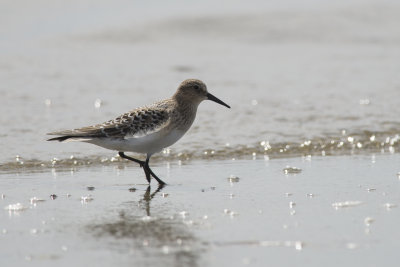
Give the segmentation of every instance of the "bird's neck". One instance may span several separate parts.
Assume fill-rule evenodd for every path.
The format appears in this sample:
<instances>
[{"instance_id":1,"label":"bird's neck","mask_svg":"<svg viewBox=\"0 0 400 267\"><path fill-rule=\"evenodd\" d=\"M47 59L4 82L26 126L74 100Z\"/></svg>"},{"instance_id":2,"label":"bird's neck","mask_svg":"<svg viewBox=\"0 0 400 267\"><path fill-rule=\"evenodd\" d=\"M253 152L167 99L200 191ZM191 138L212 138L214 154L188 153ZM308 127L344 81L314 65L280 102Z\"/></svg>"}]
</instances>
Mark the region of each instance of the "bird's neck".
<instances>
[{"instance_id":1,"label":"bird's neck","mask_svg":"<svg viewBox=\"0 0 400 267\"><path fill-rule=\"evenodd\" d=\"M177 105L179 110L186 112L192 112L196 113L198 107L201 101L202 100L200 100L189 98L186 96L182 96L179 94L175 94L173 97L176 102Z\"/></svg>"},{"instance_id":2,"label":"bird's neck","mask_svg":"<svg viewBox=\"0 0 400 267\"><path fill-rule=\"evenodd\" d=\"M187 99L181 100L183 99L175 99L177 105L176 112L178 112L180 116L176 116L180 122L179 124L182 126L182 130L186 131L187 130L188 130L194 121L196 116L197 109L200 103L187 101Z\"/></svg>"}]
</instances>

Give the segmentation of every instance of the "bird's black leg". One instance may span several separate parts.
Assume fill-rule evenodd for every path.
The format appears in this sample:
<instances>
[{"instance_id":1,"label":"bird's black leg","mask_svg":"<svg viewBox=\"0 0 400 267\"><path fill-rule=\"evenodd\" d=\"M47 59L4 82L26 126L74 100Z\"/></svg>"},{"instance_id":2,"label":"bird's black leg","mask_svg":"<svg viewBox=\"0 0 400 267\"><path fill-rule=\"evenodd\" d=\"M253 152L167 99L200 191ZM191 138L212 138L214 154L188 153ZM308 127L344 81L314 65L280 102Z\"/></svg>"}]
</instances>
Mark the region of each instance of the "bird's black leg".
<instances>
[{"instance_id":1,"label":"bird's black leg","mask_svg":"<svg viewBox=\"0 0 400 267\"><path fill-rule=\"evenodd\" d=\"M147 169L144 165L143 169L145 173L146 177L146 179L150 185L150 182L151 176L149 171L148 168Z\"/></svg>"},{"instance_id":2,"label":"bird's black leg","mask_svg":"<svg viewBox=\"0 0 400 267\"><path fill-rule=\"evenodd\" d=\"M150 183L150 173L151 169L149 172L148 168L145 168L146 162L144 161L139 160L125 155L124 152L120 152L118 153L121 158L124 158L135 162L139 164L144 170L146 176L146 180Z\"/></svg>"},{"instance_id":3,"label":"bird's black leg","mask_svg":"<svg viewBox=\"0 0 400 267\"><path fill-rule=\"evenodd\" d=\"M149 155L146 159L144 167L145 170L146 168L150 175L152 176L158 181L159 185L166 185L166 183L159 178L154 173L149 166L149 162L150 158Z\"/></svg>"},{"instance_id":4,"label":"bird's black leg","mask_svg":"<svg viewBox=\"0 0 400 267\"><path fill-rule=\"evenodd\" d=\"M151 176L152 176L158 181L159 185L166 185L166 183L164 182L159 178L154 173L149 166L149 164L150 156L147 156L146 161L142 161L125 155L124 152L119 152L119 156L122 158L133 161L139 164L144 170L146 176L146 180L150 183Z\"/></svg>"},{"instance_id":5,"label":"bird's black leg","mask_svg":"<svg viewBox=\"0 0 400 267\"><path fill-rule=\"evenodd\" d=\"M143 161L130 157L125 155L124 152L120 152L118 153L121 158L124 158L135 162L139 164L141 166L139 167L144 167L145 163L145 161Z\"/></svg>"}]
</instances>

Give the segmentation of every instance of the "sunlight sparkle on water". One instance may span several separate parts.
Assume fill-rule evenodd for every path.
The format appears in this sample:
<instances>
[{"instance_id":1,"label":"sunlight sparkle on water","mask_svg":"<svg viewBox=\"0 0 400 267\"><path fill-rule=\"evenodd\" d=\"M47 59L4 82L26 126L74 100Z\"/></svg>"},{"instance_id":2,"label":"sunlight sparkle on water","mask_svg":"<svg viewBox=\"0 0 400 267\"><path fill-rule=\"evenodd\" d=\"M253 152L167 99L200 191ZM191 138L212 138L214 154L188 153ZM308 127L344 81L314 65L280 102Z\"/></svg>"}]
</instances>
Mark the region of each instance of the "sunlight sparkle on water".
<instances>
[{"instance_id":1,"label":"sunlight sparkle on water","mask_svg":"<svg viewBox=\"0 0 400 267\"><path fill-rule=\"evenodd\" d=\"M94 103L94 107L97 109L101 108L102 104L103 103L101 99L96 99Z\"/></svg>"},{"instance_id":2,"label":"sunlight sparkle on water","mask_svg":"<svg viewBox=\"0 0 400 267\"><path fill-rule=\"evenodd\" d=\"M32 204L35 204L39 202L43 202L46 200L35 197L32 197L30 200L31 205Z\"/></svg>"},{"instance_id":3,"label":"sunlight sparkle on water","mask_svg":"<svg viewBox=\"0 0 400 267\"><path fill-rule=\"evenodd\" d=\"M27 207L26 207L20 203L14 203L16 204L11 204L5 207L4 209L10 211L22 211L27 209Z\"/></svg>"},{"instance_id":4,"label":"sunlight sparkle on water","mask_svg":"<svg viewBox=\"0 0 400 267\"><path fill-rule=\"evenodd\" d=\"M45 101L44 102L46 107L50 107L52 103L51 99L45 99Z\"/></svg>"},{"instance_id":5,"label":"sunlight sparkle on water","mask_svg":"<svg viewBox=\"0 0 400 267\"><path fill-rule=\"evenodd\" d=\"M82 204L83 203L87 203L93 200L93 197L90 195L86 195L88 196L82 196L81 199Z\"/></svg>"},{"instance_id":6,"label":"sunlight sparkle on water","mask_svg":"<svg viewBox=\"0 0 400 267\"><path fill-rule=\"evenodd\" d=\"M390 203L385 203L384 206L387 210L389 210L393 208L396 208L398 206L396 204Z\"/></svg>"},{"instance_id":7,"label":"sunlight sparkle on water","mask_svg":"<svg viewBox=\"0 0 400 267\"><path fill-rule=\"evenodd\" d=\"M353 207L358 206L364 203L361 201L345 201L343 202L336 202L332 204L332 208L333 207L336 209L349 207Z\"/></svg>"},{"instance_id":8,"label":"sunlight sparkle on water","mask_svg":"<svg viewBox=\"0 0 400 267\"><path fill-rule=\"evenodd\" d=\"M369 99L360 99L359 102L360 105L369 105L371 103Z\"/></svg>"},{"instance_id":9,"label":"sunlight sparkle on water","mask_svg":"<svg viewBox=\"0 0 400 267\"><path fill-rule=\"evenodd\" d=\"M269 247L292 247L296 249L297 250L302 250L304 246L304 243L300 241L260 241L259 244L260 246Z\"/></svg>"}]
</instances>

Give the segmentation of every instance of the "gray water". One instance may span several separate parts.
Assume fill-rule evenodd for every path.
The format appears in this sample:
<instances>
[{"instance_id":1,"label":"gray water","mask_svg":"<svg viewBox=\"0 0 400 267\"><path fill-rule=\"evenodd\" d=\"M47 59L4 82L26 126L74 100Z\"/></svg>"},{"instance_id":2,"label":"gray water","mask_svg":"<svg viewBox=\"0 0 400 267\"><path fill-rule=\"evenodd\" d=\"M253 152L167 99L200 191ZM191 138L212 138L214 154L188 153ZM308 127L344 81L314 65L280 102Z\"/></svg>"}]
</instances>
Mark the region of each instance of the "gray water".
<instances>
[{"instance_id":1,"label":"gray water","mask_svg":"<svg viewBox=\"0 0 400 267\"><path fill-rule=\"evenodd\" d=\"M0 194L5 194L0 203L6 208L0 215L0 231L1 265L110 265L159 265L160 260L167 265L220 266L224 264L265 266L301 263L316 266L325 265L374 266L374 260L395 266L395 251L399 248L395 221L399 219L397 207L400 138L399 103L400 81L400 5L395 0L345 1L256 1L251 3L236 1L186 3L182 1L142 3L127 1L70 1L64 2L44 1L3 1L0 5L0 118ZM114 118L124 112L171 96L181 81L188 78L200 78L207 84L209 91L233 107L229 110L212 102L201 103L193 127L179 142L152 158L154 169L169 185L157 193L154 183L149 193L141 169L121 159L113 152L87 144L46 142L47 132L96 124ZM9 206L21 202L22 212L8 211ZM33 196L46 201L30 204ZM334 209L333 203L352 207ZM300 173L284 175L284 169L295 173L298 167Z\"/></svg>"}]
</instances>

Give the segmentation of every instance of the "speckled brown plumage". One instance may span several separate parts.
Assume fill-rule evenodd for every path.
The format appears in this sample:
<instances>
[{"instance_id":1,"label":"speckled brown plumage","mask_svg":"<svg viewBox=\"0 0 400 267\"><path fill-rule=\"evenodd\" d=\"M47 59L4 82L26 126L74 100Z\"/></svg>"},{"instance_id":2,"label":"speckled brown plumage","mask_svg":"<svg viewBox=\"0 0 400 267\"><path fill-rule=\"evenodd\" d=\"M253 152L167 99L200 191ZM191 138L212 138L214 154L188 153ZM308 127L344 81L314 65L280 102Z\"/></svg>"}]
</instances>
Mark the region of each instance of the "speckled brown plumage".
<instances>
[{"instance_id":1,"label":"speckled brown plumage","mask_svg":"<svg viewBox=\"0 0 400 267\"><path fill-rule=\"evenodd\" d=\"M49 133L51 135L60 135L74 137L83 137L100 138L104 137L109 138L123 138L126 136L144 135L153 132L167 124L171 117L172 109L168 108L170 100L165 100L153 104L152 106L138 108L123 114L112 120L107 121L101 124L79 128L73 130L69 130Z\"/></svg>"}]
</instances>

